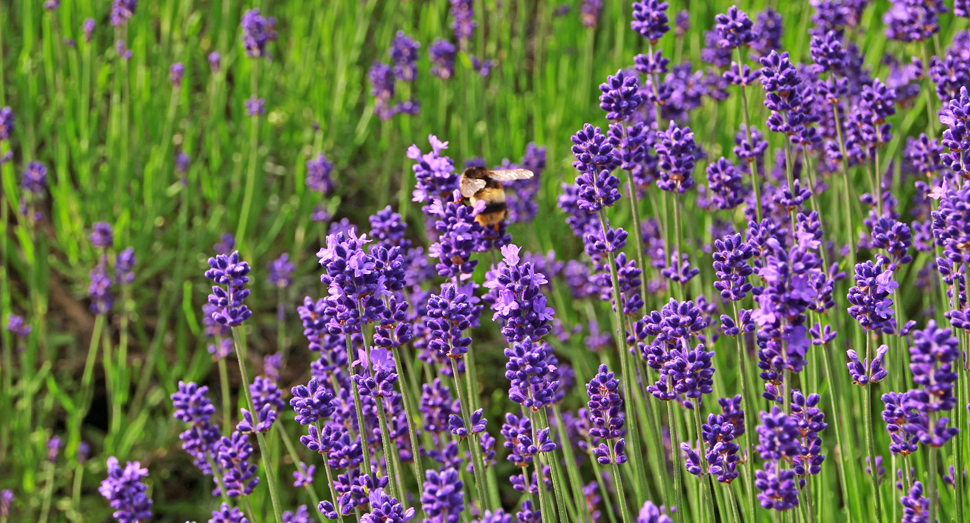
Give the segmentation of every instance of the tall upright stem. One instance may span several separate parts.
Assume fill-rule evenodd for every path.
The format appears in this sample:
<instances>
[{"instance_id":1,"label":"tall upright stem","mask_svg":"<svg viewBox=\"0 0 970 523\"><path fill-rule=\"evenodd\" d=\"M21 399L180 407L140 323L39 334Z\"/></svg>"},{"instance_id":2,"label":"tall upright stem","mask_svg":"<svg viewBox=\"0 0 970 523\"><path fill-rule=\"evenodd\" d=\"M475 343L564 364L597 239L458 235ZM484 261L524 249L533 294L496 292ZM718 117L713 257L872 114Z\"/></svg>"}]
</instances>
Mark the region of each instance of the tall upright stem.
<instances>
[{"instance_id":1,"label":"tall upright stem","mask_svg":"<svg viewBox=\"0 0 970 523\"><path fill-rule=\"evenodd\" d=\"M245 187L244 197L240 213L239 222L236 235L236 239L241 244L244 242L247 229L250 211L255 189L255 182L258 147L259 114L255 114L251 116L250 147L249 161ZM251 80L253 96L258 99L258 60L252 61L252 73Z\"/></svg>"},{"instance_id":2,"label":"tall upright stem","mask_svg":"<svg viewBox=\"0 0 970 523\"><path fill-rule=\"evenodd\" d=\"M268 486L273 507L276 523L282 523L282 514L281 505L277 488L276 477L269 461L269 449L262 433L257 431L256 435L260 450L260 456L266 475L266 482ZM246 366L246 346L239 327L231 327L242 382L241 387L246 398L247 404L254 419L257 414L249 385L248 372Z\"/></svg>"},{"instance_id":3,"label":"tall upright stem","mask_svg":"<svg viewBox=\"0 0 970 523\"><path fill-rule=\"evenodd\" d=\"M752 185L754 193L756 214L759 225L762 219L762 214L758 174L757 171L757 160L753 158L748 161ZM739 88L742 104L742 111L745 124L746 138L749 145L753 148L749 111L745 88L742 84ZM740 46L737 50L739 68L743 66L743 58Z\"/></svg>"},{"instance_id":4,"label":"tall upright stem","mask_svg":"<svg viewBox=\"0 0 970 523\"><path fill-rule=\"evenodd\" d=\"M864 399L864 419L866 435L866 440L867 452L870 464L875 473L876 465L872 430L871 407L871 383L865 384ZM874 473L869 475L875 513L875 521L882 521L881 510L881 506L878 487L876 480L876 474ZM871 336L866 331L866 361L871 361Z\"/></svg>"},{"instance_id":5,"label":"tall upright stem","mask_svg":"<svg viewBox=\"0 0 970 523\"><path fill-rule=\"evenodd\" d=\"M749 517L755 513L754 476L753 464L752 460L753 434L750 430L753 425L751 418L752 414L748 399L746 368L746 356L743 349L742 340L742 334L739 334L736 339L741 388L742 406L746 431L744 448L744 454L748 462L744 468L746 486L748 490L746 500ZM735 318L740 329L741 321L737 302L732 302Z\"/></svg>"}]
</instances>

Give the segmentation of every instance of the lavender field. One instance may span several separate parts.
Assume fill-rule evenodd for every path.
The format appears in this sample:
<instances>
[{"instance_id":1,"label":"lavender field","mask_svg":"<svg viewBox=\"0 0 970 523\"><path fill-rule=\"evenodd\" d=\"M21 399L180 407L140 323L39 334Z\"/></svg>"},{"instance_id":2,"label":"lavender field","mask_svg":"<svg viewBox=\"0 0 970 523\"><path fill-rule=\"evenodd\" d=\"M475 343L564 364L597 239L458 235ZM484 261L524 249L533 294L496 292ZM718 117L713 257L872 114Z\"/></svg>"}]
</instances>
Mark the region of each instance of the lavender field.
<instances>
[{"instance_id":1,"label":"lavender field","mask_svg":"<svg viewBox=\"0 0 970 523\"><path fill-rule=\"evenodd\" d=\"M0 522L241 523L681 523L970 522L970 0L639 1L409 0L251 1L11 0L0 3Z\"/></svg>"}]
</instances>

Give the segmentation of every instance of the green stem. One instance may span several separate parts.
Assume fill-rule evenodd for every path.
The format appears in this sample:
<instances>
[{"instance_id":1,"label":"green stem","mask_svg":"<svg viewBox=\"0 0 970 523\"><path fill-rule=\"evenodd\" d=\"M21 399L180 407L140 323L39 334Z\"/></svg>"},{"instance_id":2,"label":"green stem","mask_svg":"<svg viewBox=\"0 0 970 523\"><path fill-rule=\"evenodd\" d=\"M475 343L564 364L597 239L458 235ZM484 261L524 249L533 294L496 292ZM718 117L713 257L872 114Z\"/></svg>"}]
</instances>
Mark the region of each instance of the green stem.
<instances>
[{"instance_id":1,"label":"green stem","mask_svg":"<svg viewBox=\"0 0 970 523\"><path fill-rule=\"evenodd\" d=\"M282 523L282 511L279 496L277 489L276 477L269 461L269 449L262 433L257 431L256 434L262 463L266 476L266 482L268 486L273 507L276 523ZM247 405L255 421L257 414L249 385L250 383L246 367L246 346L241 331L241 327L231 327L242 382L241 386L246 398Z\"/></svg>"},{"instance_id":2,"label":"green stem","mask_svg":"<svg viewBox=\"0 0 970 523\"><path fill-rule=\"evenodd\" d=\"M624 523L634 523L635 520L631 517L626 497L625 496L626 492L623 486L622 477L612 449L610 449L611 457L611 465L617 496L617 502L620 507L621 519Z\"/></svg>"},{"instance_id":3,"label":"green stem","mask_svg":"<svg viewBox=\"0 0 970 523\"><path fill-rule=\"evenodd\" d=\"M866 446L870 465L875 473L876 464L872 430L871 409L871 384L866 384L864 392L864 419L866 435ZM881 510L881 505L879 497L879 492L876 480L876 473L869 474L870 480L870 487L872 492L875 517L875 521L882 521ZM864 333L866 338L866 361L871 361L871 337L868 333Z\"/></svg>"},{"instance_id":4,"label":"green stem","mask_svg":"<svg viewBox=\"0 0 970 523\"><path fill-rule=\"evenodd\" d=\"M469 445L472 456L476 491L479 498L479 502L482 507L495 508L490 506L490 500L485 491L486 485L481 468L483 465L481 460L477 458L476 447L469 438ZM449 358L451 364L454 380L456 392L458 396L462 416L466 423L470 423L470 413L469 406L463 397L462 390L462 386L458 370L456 358ZM541 467L537 465L539 472L539 480L541 485Z\"/></svg>"},{"instance_id":5,"label":"green stem","mask_svg":"<svg viewBox=\"0 0 970 523\"><path fill-rule=\"evenodd\" d=\"M219 358L217 365L219 369L220 381L222 398L223 422L223 426L227 431L231 426L231 399L229 381L226 361L226 358ZM221 343L221 339L216 339L217 351L220 350Z\"/></svg>"},{"instance_id":6,"label":"green stem","mask_svg":"<svg viewBox=\"0 0 970 523\"><path fill-rule=\"evenodd\" d=\"M751 157L748 161L752 185L754 193L756 214L759 225L762 219L762 213L758 175L756 159ZM742 104L742 110L745 126L747 143L753 147L750 119L747 98L745 90L745 86L739 86L739 88ZM739 67L743 65L743 58L741 48L738 46L737 51Z\"/></svg>"},{"instance_id":7,"label":"green stem","mask_svg":"<svg viewBox=\"0 0 970 523\"><path fill-rule=\"evenodd\" d=\"M419 486L419 490L416 494L420 497L423 483L425 476L419 453L420 447L417 440L418 426L412 410L410 388L408 385L408 376L404 371L400 359L403 355L400 350L397 353L393 355L396 369L399 376L401 392L402 392L402 402L409 429L408 434L412 450L412 460L416 482Z\"/></svg>"},{"instance_id":8,"label":"green stem","mask_svg":"<svg viewBox=\"0 0 970 523\"><path fill-rule=\"evenodd\" d=\"M743 445L744 455L748 462L744 468L745 482L748 491L746 496L747 508L747 517L752 518L755 513L754 474L752 458L753 454L753 434L749 430L745 436L745 444ZM746 368L746 355L743 348L742 334L735 337L737 349L742 405L745 427L753 427L752 414L748 399ZM736 301L732 303L735 318L740 329L742 323Z\"/></svg>"},{"instance_id":9,"label":"green stem","mask_svg":"<svg viewBox=\"0 0 970 523\"><path fill-rule=\"evenodd\" d=\"M259 114L251 116L250 146L250 151L243 203L242 204L236 236L238 244L244 244L245 236L247 229L250 211L252 204L255 188L256 169L258 146ZM251 80L253 96L258 97L258 60L252 61L252 73Z\"/></svg>"},{"instance_id":10,"label":"green stem","mask_svg":"<svg viewBox=\"0 0 970 523\"><path fill-rule=\"evenodd\" d=\"M714 523L716 513L713 504L714 493L706 472L699 477L707 487L701 487L700 491L701 503L705 508L707 515L707 520ZM700 401L697 401L693 410L693 414L697 439L701 451L703 454L703 441L701 437L702 431L702 424L700 414Z\"/></svg>"},{"instance_id":11,"label":"green stem","mask_svg":"<svg viewBox=\"0 0 970 523\"><path fill-rule=\"evenodd\" d=\"M296 449L285 427L283 420L279 420L276 425L289 455L294 465L298 467L302 461L297 454ZM307 484L305 488L312 501L314 507L319 506L319 498L312 484ZM313 510L317 515L321 523L325 523L327 521L319 510ZM326 456L324 460L326 463Z\"/></svg>"}]
</instances>

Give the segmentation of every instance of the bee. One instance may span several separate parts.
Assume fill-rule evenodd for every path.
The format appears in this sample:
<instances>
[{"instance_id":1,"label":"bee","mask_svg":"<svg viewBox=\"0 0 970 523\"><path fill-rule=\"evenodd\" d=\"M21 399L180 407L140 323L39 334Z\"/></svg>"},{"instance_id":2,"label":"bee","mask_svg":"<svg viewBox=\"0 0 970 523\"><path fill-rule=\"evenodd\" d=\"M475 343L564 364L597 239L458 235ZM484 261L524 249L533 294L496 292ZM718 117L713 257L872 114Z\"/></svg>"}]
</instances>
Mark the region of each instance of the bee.
<instances>
[{"instance_id":1,"label":"bee","mask_svg":"<svg viewBox=\"0 0 970 523\"><path fill-rule=\"evenodd\" d=\"M486 227L491 226L497 229L500 222L506 219L508 213L505 192L501 182L508 181L530 179L535 175L532 171L525 169L491 170L485 167L468 167L462 174L460 182L460 191L463 198L469 198L473 206L480 200L484 201L486 205L484 210L476 216L476 221Z\"/></svg>"}]
</instances>

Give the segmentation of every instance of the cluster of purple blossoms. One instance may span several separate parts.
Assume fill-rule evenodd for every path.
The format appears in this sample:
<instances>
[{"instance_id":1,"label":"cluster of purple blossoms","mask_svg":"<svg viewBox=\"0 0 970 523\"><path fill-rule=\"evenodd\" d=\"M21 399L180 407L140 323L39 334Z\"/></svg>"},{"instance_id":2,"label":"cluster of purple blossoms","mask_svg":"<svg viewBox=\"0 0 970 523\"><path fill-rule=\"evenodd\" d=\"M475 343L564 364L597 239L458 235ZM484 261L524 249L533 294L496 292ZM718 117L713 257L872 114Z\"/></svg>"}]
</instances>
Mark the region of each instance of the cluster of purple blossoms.
<instances>
[{"instance_id":1,"label":"cluster of purple blossoms","mask_svg":"<svg viewBox=\"0 0 970 523\"><path fill-rule=\"evenodd\" d=\"M899 499L904 508L902 523L928 523L930 511L929 508L930 499L923 496L923 486L921 482L916 481L908 493Z\"/></svg>"},{"instance_id":2,"label":"cluster of purple blossoms","mask_svg":"<svg viewBox=\"0 0 970 523\"><path fill-rule=\"evenodd\" d=\"M695 182L691 175L695 165L695 148L694 135L688 127L680 128L671 120L668 130L659 133L659 140L655 145L659 161L660 179L656 182L659 188L666 191L682 194L695 185Z\"/></svg>"},{"instance_id":3,"label":"cluster of purple blossoms","mask_svg":"<svg viewBox=\"0 0 970 523\"><path fill-rule=\"evenodd\" d=\"M892 7L883 14L882 22L886 26L885 34L888 39L904 42L920 42L928 39L940 31L939 16L947 11L943 1L892 0Z\"/></svg>"},{"instance_id":4,"label":"cluster of purple blossoms","mask_svg":"<svg viewBox=\"0 0 970 523\"><path fill-rule=\"evenodd\" d=\"M457 523L460 515L464 510L464 494L463 490L464 484L459 478L458 472L452 468L447 468L440 472L433 470L427 470L421 498L422 509L430 521L434 521L442 523Z\"/></svg>"},{"instance_id":5,"label":"cluster of purple blossoms","mask_svg":"<svg viewBox=\"0 0 970 523\"><path fill-rule=\"evenodd\" d=\"M626 462L624 432L624 424L625 420L621 409L623 401L619 393L619 381L604 363L599 368L598 372L587 385L588 405L588 413L590 421L589 434L600 442L598 446L592 449L594 456L600 464L605 465L612 463L622 464Z\"/></svg>"},{"instance_id":6,"label":"cluster of purple blossoms","mask_svg":"<svg viewBox=\"0 0 970 523\"><path fill-rule=\"evenodd\" d=\"M940 112L940 120L947 128L943 133L941 145L951 151L941 155L941 161L956 174L970 180L970 96L966 86L960 88L960 97L949 101L945 109Z\"/></svg>"},{"instance_id":7,"label":"cluster of purple blossoms","mask_svg":"<svg viewBox=\"0 0 970 523\"><path fill-rule=\"evenodd\" d=\"M743 433L743 411L739 411L742 423L739 427L734 425L730 416L722 414L709 414L707 423L702 426L701 439L703 443L704 459L707 465L703 465L699 455L692 449L688 443L682 443L681 447L687 455L686 467L689 473L696 475L712 474L720 483L730 483L740 475L737 469L740 459L739 453L740 447L734 440ZM723 402L725 398L718 400Z\"/></svg>"},{"instance_id":8,"label":"cluster of purple blossoms","mask_svg":"<svg viewBox=\"0 0 970 523\"><path fill-rule=\"evenodd\" d=\"M417 79L417 69L416 65L420 44L402 31L399 30L396 35L392 40L388 53L393 63L393 71L396 79L400 81L411 83Z\"/></svg>"},{"instance_id":9,"label":"cluster of purple blossoms","mask_svg":"<svg viewBox=\"0 0 970 523\"><path fill-rule=\"evenodd\" d=\"M317 157L306 160L306 174L305 183L308 188L323 195L327 194L333 190L333 183L331 177L334 165L326 157L322 152Z\"/></svg>"},{"instance_id":10,"label":"cluster of purple blossoms","mask_svg":"<svg viewBox=\"0 0 970 523\"><path fill-rule=\"evenodd\" d=\"M464 335L465 331L476 324L482 308L476 305L470 288L456 287L452 284L446 284L442 286L440 295L432 295L428 298L425 323L429 333L428 349L439 354L454 359L458 359L468 352L472 339Z\"/></svg>"},{"instance_id":11,"label":"cluster of purple blossoms","mask_svg":"<svg viewBox=\"0 0 970 523\"><path fill-rule=\"evenodd\" d=\"M860 323L864 329L889 334L895 333L896 327L893 307L893 300L889 297L899 285L893 279L893 273L892 269L883 270L883 261L874 262L868 261L855 265L855 276L856 286L851 287L847 296L850 305L848 309L849 314Z\"/></svg>"},{"instance_id":12,"label":"cluster of purple blossoms","mask_svg":"<svg viewBox=\"0 0 970 523\"><path fill-rule=\"evenodd\" d=\"M743 241L741 234L734 234L714 241L713 266L718 280L714 284L715 289L719 291L722 298L733 301L739 301L745 298L752 289L752 284L747 281L748 277L752 275L754 271L748 261L754 256L754 251L750 244Z\"/></svg>"},{"instance_id":13,"label":"cluster of purple blossoms","mask_svg":"<svg viewBox=\"0 0 970 523\"><path fill-rule=\"evenodd\" d=\"M442 151L448 148L448 142L440 141L435 135L429 135L429 142L432 150L423 155L416 145L409 146L406 156L416 162L412 168L416 178L416 185L412 195L412 201L427 204L440 200L452 198L454 191L459 188L459 174L455 172L453 161L448 157L442 155ZM427 205L423 209L426 214L429 214Z\"/></svg>"},{"instance_id":14,"label":"cluster of purple blossoms","mask_svg":"<svg viewBox=\"0 0 970 523\"><path fill-rule=\"evenodd\" d=\"M713 194L712 202L715 207L722 210L730 210L744 202L747 192L743 184L743 179L741 171L725 158L721 157L716 162L709 164L706 170L707 174L708 188Z\"/></svg>"},{"instance_id":15,"label":"cluster of purple blossoms","mask_svg":"<svg viewBox=\"0 0 970 523\"><path fill-rule=\"evenodd\" d=\"M399 249L395 247L388 250L378 244L372 247L369 254L364 252L363 246L371 241L364 235L358 237L353 230L346 234L342 232L327 236L327 246L317 253L324 271L320 281L330 288L326 303L327 328L330 334L342 333L346 335L361 332L361 324L380 321L386 308L383 299L392 292L403 289L404 270Z\"/></svg>"},{"instance_id":16,"label":"cluster of purple blossoms","mask_svg":"<svg viewBox=\"0 0 970 523\"><path fill-rule=\"evenodd\" d=\"M438 236L438 240L428 248L428 255L439 260L435 267L439 275L457 282L464 281L471 277L479 261L471 259L472 253L480 250L484 229L474 218L484 210L485 203L482 199L474 206L463 205L459 191L455 190L450 201L435 199L428 207L428 215L436 218L434 229Z\"/></svg>"},{"instance_id":17,"label":"cluster of purple blossoms","mask_svg":"<svg viewBox=\"0 0 970 523\"><path fill-rule=\"evenodd\" d=\"M780 54L773 50L759 60L762 65L761 74L762 87L766 93L765 105L771 112L766 124L771 131L785 134L791 137L805 133L805 124L811 120L810 112L813 101L811 91L802 87L802 80L797 69L791 62L787 52Z\"/></svg>"},{"instance_id":18,"label":"cluster of purple blossoms","mask_svg":"<svg viewBox=\"0 0 970 523\"><path fill-rule=\"evenodd\" d=\"M174 88L178 89L181 88L184 75L185 71L185 66L181 62L177 62L170 67L169 76L170 81Z\"/></svg>"},{"instance_id":19,"label":"cluster of purple blossoms","mask_svg":"<svg viewBox=\"0 0 970 523\"><path fill-rule=\"evenodd\" d=\"M478 24L474 19L473 0L450 0L451 6L449 12L454 19L451 26L454 32L455 38L462 50L466 48Z\"/></svg>"},{"instance_id":20,"label":"cluster of purple blossoms","mask_svg":"<svg viewBox=\"0 0 970 523\"><path fill-rule=\"evenodd\" d=\"M852 349L847 350L846 354L849 360L846 364L854 384L865 386L871 384L875 384L880 382L888 376L888 372L883 365L883 359L888 351L888 345L882 345L877 349L876 354L870 364L868 356L860 361L858 353Z\"/></svg>"},{"instance_id":21,"label":"cluster of purple blossoms","mask_svg":"<svg viewBox=\"0 0 970 523\"><path fill-rule=\"evenodd\" d=\"M536 271L532 262L522 262L519 256L520 247L513 245L508 245L500 249L504 259L486 275L485 287L489 289L488 299L494 312L493 319L502 325L502 333L509 342L523 341L527 338L537 341L550 332L554 311L547 303L546 297L542 293L540 287L548 282L542 273Z\"/></svg>"},{"instance_id":22,"label":"cluster of purple blossoms","mask_svg":"<svg viewBox=\"0 0 970 523\"><path fill-rule=\"evenodd\" d=\"M443 79L449 79L453 77L455 72L456 47L449 41L440 39L436 39L428 48L429 57L432 63L431 74Z\"/></svg>"},{"instance_id":23,"label":"cluster of purple blossoms","mask_svg":"<svg viewBox=\"0 0 970 523\"><path fill-rule=\"evenodd\" d=\"M293 283L292 275L295 268L293 264L289 261L289 254L283 253L269 264L267 280L273 286L279 289L286 289Z\"/></svg>"},{"instance_id":24,"label":"cluster of purple blossoms","mask_svg":"<svg viewBox=\"0 0 970 523\"><path fill-rule=\"evenodd\" d=\"M246 115L252 117L260 116L265 114L265 100L262 98L258 98L256 94L254 94L244 102L246 109Z\"/></svg>"},{"instance_id":25,"label":"cluster of purple blossoms","mask_svg":"<svg viewBox=\"0 0 970 523\"><path fill-rule=\"evenodd\" d=\"M864 85L857 102L849 113L846 131L845 147L848 155L858 161L873 157L877 146L886 144L892 139L891 124L886 119L896 113L896 92L876 78L871 85Z\"/></svg>"},{"instance_id":26,"label":"cluster of purple blossoms","mask_svg":"<svg viewBox=\"0 0 970 523\"><path fill-rule=\"evenodd\" d=\"M244 48L248 57L253 58L258 58L268 56L266 47L269 42L276 40L278 35L275 30L275 17L262 17L259 8L246 10L241 21L242 34L241 39Z\"/></svg>"},{"instance_id":27,"label":"cluster of purple blossoms","mask_svg":"<svg viewBox=\"0 0 970 523\"><path fill-rule=\"evenodd\" d=\"M251 317L252 313L243 302L249 295L249 290L243 287L250 281L248 275L250 268L248 263L240 260L238 250L229 255L220 254L213 258L209 258L208 262L210 269L205 272L205 276L216 284L212 288L212 293L208 298L208 303L217 308L212 313L213 320L221 324L230 327L238 326Z\"/></svg>"},{"instance_id":28,"label":"cluster of purple blossoms","mask_svg":"<svg viewBox=\"0 0 970 523\"><path fill-rule=\"evenodd\" d=\"M592 28L596 26L599 20L603 4L602 0L583 0L583 2L580 10L582 23L586 28Z\"/></svg>"},{"instance_id":29,"label":"cluster of purple blossoms","mask_svg":"<svg viewBox=\"0 0 970 523\"><path fill-rule=\"evenodd\" d=\"M610 173L619 165L612 146L599 127L594 127L590 124L584 124L583 128L570 138L574 144L571 149L576 159L572 165L581 173L575 180L578 190L578 207L588 213L595 213L604 208L613 206L620 198L618 178Z\"/></svg>"},{"instance_id":30,"label":"cluster of purple blossoms","mask_svg":"<svg viewBox=\"0 0 970 523\"><path fill-rule=\"evenodd\" d=\"M557 394L560 384L558 380L557 366L553 354L553 347L542 341L534 341L527 335L521 342L513 342L511 347L505 349L504 353L508 359L505 376L511 383L509 394L510 399L524 408L536 411L557 401Z\"/></svg>"},{"instance_id":31,"label":"cluster of purple blossoms","mask_svg":"<svg viewBox=\"0 0 970 523\"><path fill-rule=\"evenodd\" d=\"M818 35L812 36L810 47L810 54L814 63L811 68L814 73L819 74L829 72L842 75L846 67L847 53L843 48L841 35L834 30L830 30L821 36Z\"/></svg>"},{"instance_id":32,"label":"cluster of purple blossoms","mask_svg":"<svg viewBox=\"0 0 970 523\"><path fill-rule=\"evenodd\" d=\"M151 518L152 500L146 496L146 486L141 480L148 476L148 470L141 467L139 462L128 462L125 467L121 466L116 458L112 456L107 459L107 477L100 483L99 492L104 498L108 500L110 505L116 511L111 515L121 523L137 523Z\"/></svg>"},{"instance_id":33,"label":"cluster of purple blossoms","mask_svg":"<svg viewBox=\"0 0 970 523\"><path fill-rule=\"evenodd\" d=\"M15 497L13 491L9 489L5 489L0 492L0 516L7 518L11 512L11 507L14 501Z\"/></svg>"},{"instance_id":34,"label":"cluster of purple blossoms","mask_svg":"<svg viewBox=\"0 0 970 523\"><path fill-rule=\"evenodd\" d=\"M656 44L662 36L670 30L669 19L666 13L669 6L667 2L663 2L659 0L641 0L633 3L633 20L631 24L632 29L649 41L652 45Z\"/></svg>"},{"instance_id":35,"label":"cluster of purple blossoms","mask_svg":"<svg viewBox=\"0 0 970 523\"><path fill-rule=\"evenodd\" d=\"M15 116L12 110L8 105L4 107L0 108L0 142L9 140L15 129Z\"/></svg>"},{"instance_id":36,"label":"cluster of purple blossoms","mask_svg":"<svg viewBox=\"0 0 970 523\"><path fill-rule=\"evenodd\" d=\"M600 84L599 88L602 93L599 98L601 109L607 112L606 119L613 121L628 121L641 103L640 86L636 75L626 75L622 69L615 74L608 76L605 83Z\"/></svg>"},{"instance_id":37,"label":"cluster of purple blossoms","mask_svg":"<svg viewBox=\"0 0 970 523\"><path fill-rule=\"evenodd\" d=\"M758 500L762 507L771 510L783 511L791 509L799 504L795 470L784 470L781 466L781 462L791 460L799 456L801 452L801 433L798 420L786 414L776 404L770 412L763 412L759 415L763 423L756 427L759 443L756 448L762 459L766 461L764 470L757 471L755 485L759 489Z\"/></svg>"},{"instance_id":38,"label":"cluster of purple blossoms","mask_svg":"<svg viewBox=\"0 0 970 523\"><path fill-rule=\"evenodd\" d=\"M950 52L942 58L933 57L930 62L928 71L930 78L935 85L937 97L944 103L944 111L949 101L960 98L960 90L970 82L970 62L963 58ZM920 67L920 73L922 73L922 67Z\"/></svg>"},{"instance_id":39,"label":"cluster of purple blossoms","mask_svg":"<svg viewBox=\"0 0 970 523\"><path fill-rule=\"evenodd\" d=\"M371 491L368 495L368 501L371 512L361 516L360 523L406 523L413 519L415 512L415 508L413 507L407 509L395 498L387 494L383 488L379 488Z\"/></svg>"},{"instance_id":40,"label":"cluster of purple blossoms","mask_svg":"<svg viewBox=\"0 0 970 523\"><path fill-rule=\"evenodd\" d=\"M331 388L315 379L311 379L306 386L302 385L295 386L291 390L293 396L290 400L290 404L296 413L295 420L302 425L307 425L315 423L319 420L329 418L336 408L333 403L334 397Z\"/></svg>"},{"instance_id":41,"label":"cluster of purple blossoms","mask_svg":"<svg viewBox=\"0 0 970 523\"><path fill-rule=\"evenodd\" d=\"M130 18L134 16L138 4L138 0L113 0L110 16L110 24L116 27L124 25Z\"/></svg>"},{"instance_id":42,"label":"cluster of purple blossoms","mask_svg":"<svg viewBox=\"0 0 970 523\"><path fill-rule=\"evenodd\" d=\"M21 186L28 192L34 195L41 195L47 186L47 169L42 163L34 161L29 163L22 176Z\"/></svg>"},{"instance_id":43,"label":"cluster of purple blossoms","mask_svg":"<svg viewBox=\"0 0 970 523\"><path fill-rule=\"evenodd\" d=\"M218 463L222 470L226 496L232 498L250 495L255 489L259 482L256 464L250 464L249 458L253 455L253 448L248 439L248 435L235 430L230 437L223 436L217 446L217 455Z\"/></svg>"},{"instance_id":44,"label":"cluster of purple blossoms","mask_svg":"<svg viewBox=\"0 0 970 523\"><path fill-rule=\"evenodd\" d=\"M191 424L189 428L180 434L179 439L183 442L182 447L188 454L194 458L194 464L206 475L213 474L209 460L215 460L218 445L222 436L219 427L211 422L211 418L215 411L207 396L208 388L204 386L200 387L194 383L186 383L179 381L178 390L170 396L175 410L174 417L179 420Z\"/></svg>"},{"instance_id":45,"label":"cluster of purple blossoms","mask_svg":"<svg viewBox=\"0 0 970 523\"><path fill-rule=\"evenodd\" d=\"M746 14L735 6L731 6L725 14L717 14L715 17L716 22L714 30L718 38L717 45L723 49L734 49L740 47L746 47L755 41L756 36L753 30L753 23Z\"/></svg>"},{"instance_id":46,"label":"cluster of purple blossoms","mask_svg":"<svg viewBox=\"0 0 970 523\"><path fill-rule=\"evenodd\" d=\"M797 389L792 391L791 417L796 423L800 433L798 454L793 457L794 470L799 479L799 487L804 489L806 476L819 474L821 470L821 465L827 455L821 454L822 446L822 441L818 433L825 429L828 425L824 422L824 414L817 406L821 400L821 395L812 393L806 397Z\"/></svg>"},{"instance_id":47,"label":"cluster of purple blossoms","mask_svg":"<svg viewBox=\"0 0 970 523\"><path fill-rule=\"evenodd\" d=\"M26 339L32 331L32 327L27 323L24 317L12 313L8 315L6 329L13 334L16 338Z\"/></svg>"}]
</instances>

